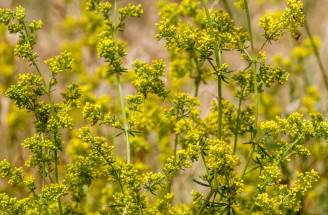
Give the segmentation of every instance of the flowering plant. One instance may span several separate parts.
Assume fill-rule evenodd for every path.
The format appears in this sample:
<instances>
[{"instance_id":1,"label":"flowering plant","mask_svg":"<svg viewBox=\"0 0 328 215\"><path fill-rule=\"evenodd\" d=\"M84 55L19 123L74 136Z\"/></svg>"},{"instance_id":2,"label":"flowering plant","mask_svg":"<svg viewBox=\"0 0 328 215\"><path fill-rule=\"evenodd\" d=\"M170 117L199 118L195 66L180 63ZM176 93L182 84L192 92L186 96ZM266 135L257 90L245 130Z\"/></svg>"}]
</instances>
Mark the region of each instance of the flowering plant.
<instances>
[{"instance_id":1,"label":"flowering plant","mask_svg":"<svg viewBox=\"0 0 328 215\"><path fill-rule=\"evenodd\" d=\"M153 60L151 64L136 59L131 66L125 62L128 51L127 44L119 40L120 36L129 26L129 20L143 15L144 11L141 5L121 3L115 0L113 4L96 0L87 0L82 3L82 21L67 17L62 27L68 35L78 29L84 33L76 43L64 44L65 49L59 55L44 61L49 71L42 69L39 55L35 50L36 32L42 28L42 22L34 20L28 24L24 8L20 6L15 10L0 9L0 25L19 37L12 54L19 59L25 59L33 71L20 74L18 82L9 80L13 72L6 76L6 96L16 105L10 110L33 122L33 134L22 142L22 147L29 149L29 157L25 162L25 167L13 165L9 158L0 161L0 173L15 190L2 192L0 196L0 214L244 214L288 214L301 212L307 195L315 182L320 181L319 173L309 165L305 166L308 157L318 158L314 144L326 149L328 134L328 121L322 113L315 111L314 104L321 99L315 87L309 87L298 111L283 115L279 110L270 115L274 109L274 92L292 76L305 70L287 63L278 54L271 63L264 49L290 32L291 40L298 40L301 34L301 27L305 26L309 38L295 48L290 61L302 61L313 52L322 70L323 66L318 52L319 42L312 37L306 22L302 0L286 0L286 9L273 14L266 14L258 21L263 43L257 49L248 0L237 0L235 4L247 21L244 27L238 27L235 23L230 5L226 0L222 2L224 9L218 7L218 1L192 0L182 0L179 4L161 0L158 4L160 19L157 24L156 40L164 40L170 61ZM211 107L199 108L203 103L200 95L203 85L214 82L217 88ZM96 72L91 74L81 55L83 51L80 47L87 47L99 58ZM232 53L238 54L242 66L235 70L225 57ZM95 90L104 83L109 85L115 93L98 97ZM70 74L72 81L63 91L61 80L65 74ZM189 195L188 201L179 201L179 195ZM175 188L184 184L184 179L189 187L181 190ZM124 97L125 92L133 86L134 92ZM328 79L322 71L324 84ZM293 171L293 166L298 166L299 171Z\"/></svg>"}]
</instances>

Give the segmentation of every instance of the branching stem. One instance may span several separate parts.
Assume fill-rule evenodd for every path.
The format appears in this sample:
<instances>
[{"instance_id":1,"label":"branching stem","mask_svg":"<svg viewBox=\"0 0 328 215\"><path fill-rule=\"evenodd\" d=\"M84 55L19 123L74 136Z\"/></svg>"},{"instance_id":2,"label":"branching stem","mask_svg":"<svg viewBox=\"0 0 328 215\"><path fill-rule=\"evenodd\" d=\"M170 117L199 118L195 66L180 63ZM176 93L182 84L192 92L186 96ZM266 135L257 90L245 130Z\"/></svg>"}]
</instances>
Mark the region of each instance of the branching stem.
<instances>
[{"instance_id":1,"label":"branching stem","mask_svg":"<svg viewBox=\"0 0 328 215\"><path fill-rule=\"evenodd\" d=\"M31 54L30 53L29 58L32 63L32 64L36 69L42 80L44 87L44 89L46 93L49 100L51 109L52 115L55 119L57 119L54 103L52 99L51 94L50 86L48 86L34 58L30 57L33 55ZM54 150L54 156L55 162L54 160L55 166L55 171L56 183L59 183L58 170L58 159L57 150ZM62 215L62 210L61 201L59 197L57 200L58 204L59 214ZM30 44L29 39L29 34L26 26L24 22L24 28L26 35L28 43ZM54 142L56 142L56 133L53 134L54 138ZM45 167L43 172L45 173Z\"/></svg>"}]
</instances>

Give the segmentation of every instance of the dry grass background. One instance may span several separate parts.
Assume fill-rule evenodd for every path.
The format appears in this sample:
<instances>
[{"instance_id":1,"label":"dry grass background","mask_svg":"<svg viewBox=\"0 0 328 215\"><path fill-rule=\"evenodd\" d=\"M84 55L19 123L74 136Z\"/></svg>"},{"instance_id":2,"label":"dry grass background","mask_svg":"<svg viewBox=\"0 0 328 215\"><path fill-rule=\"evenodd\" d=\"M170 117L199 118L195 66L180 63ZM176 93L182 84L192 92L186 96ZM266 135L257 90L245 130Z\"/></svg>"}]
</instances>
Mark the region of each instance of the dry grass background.
<instances>
[{"instance_id":1,"label":"dry grass background","mask_svg":"<svg viewBox=\"0 0 328 215\"><path fill-rule=\"evenodd\" d=\"M64 20L66 16L70 15L78 17L81 12L80 0L72 0L68 7L60 0L0 0L0 8L9 8L14 9L16 6L21 5L26 8L26 13L29 20L42 20L44 24L44 28L37 33L38 41L36 46L36 50L40 55L40 62L57 55L61 50L61 42L67 40L60 30L59 26ZM164 41L156 41L155 36L157 29L155 25L159 19L156 4L156 0L132 0L128 1L120 1L120 4L126 4L126 2L143 5L144 13L142 17L138 19L128 19L127 28L124 32L119 34L120 38L128 43L127 50L128 54L124 62L129 69L137 57L138 58L149 63L153 60L163 59L168 62L168 54L164 46ZM322 42L322 46L320 50L322 60L325 68L328 68L328 0L303 0L306 15L312 34L321 38ZM15 143L8 143L7 138L7 134L6 115L10 102L4 95L0 95L0 138L0 159L6 158L13 161L15 166L23 166L24 162L28 155L24 151L20 145L24 139L32 134L33 130L33 125L21 131L21 135L17 139ZM257 35L254 39L258 41L255 48L259 49L261 37L260 36L261 32L257 26L258 20L265 10L275 9L277 8L284 9L286 3L278 4L272 4L266 3L259 7L256 5L254 0L250 0L250 9L254 31ZM269 59L276 53L279 52L286 56L290 54L290 50L306 38L306 33L302 29L302 35L299 41L293 40L287 36L272 45L268 45L265 49ZM202 107L202 114L206 114L209 108L210 102L215 99L216 89L216 83L210 82L206 85L201 84L200 89L199 98L204 105ZM308 75L312 84L317 85L320 89L324 89L324 85L315 59L312 55L305 66ZM295 105L289 102L288 93L288 86L283 86L284 90L280 91L279 102L282 110L288 112L295 111ZM228 0L233 12L236 25L246 27L246 19L244 13L231 5L235 1ZM225 56L223 61L227 62L230 67L237 69L240 67L238 54L233 53ZM17 69L16 73L26 73L29 69L26 62L21 61L17 61ZM319 90L323 98L320 105L322 111L326 111L327 92L324 90ZM184 173L185 176L181 176L180 180L187 180L193 172L197 172L200 167L196 165L192 169ZM174 184L173 189L185 189L180 184L185 184L187 190L195 189L192 184L187 183ZM183 196L186 194L180 191L176 201L185 202L191 200ZM6 35L11 44L15 44L17 37L12 35ZM84 53L84 57L92 64L95 56L89 56L88 53ZM134 91L132 88L125 87L125 96ZM229 92L227 89L222 96L230 100ZM45 65L40 63L42 71L47 71ZM102 93L108 89L104 85L104 89L98 92ZM224 7L220 3L217 7ZM3 183L1 187L7 186Z\"/></svg>"}]
</instances>

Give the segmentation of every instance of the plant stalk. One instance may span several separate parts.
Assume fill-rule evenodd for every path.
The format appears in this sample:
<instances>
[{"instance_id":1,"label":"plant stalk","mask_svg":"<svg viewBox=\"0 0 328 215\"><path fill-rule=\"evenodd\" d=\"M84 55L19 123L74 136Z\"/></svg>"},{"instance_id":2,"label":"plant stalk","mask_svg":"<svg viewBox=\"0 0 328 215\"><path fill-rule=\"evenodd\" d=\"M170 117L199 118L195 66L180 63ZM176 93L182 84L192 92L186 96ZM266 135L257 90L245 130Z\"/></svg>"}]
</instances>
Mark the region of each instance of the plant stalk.
<instances>
[{"instance_id":1,"label":"plant stalk","mask_svg":"<svg viewBox=\"0 0 328 215\"><path fill-rule=\"evenodd\" d=\"M242 92L242 95L240 97L238 106L237 117L236 121L235 134L235 139L233 151L233 154L237 153L236 152L238 137L239 126L240 121L241 105L243 99L244 87L241 92Z\"/></svg>"},{"instance_id":2,"label":"plant stalk","mask_svg":"<svg viewBox=\"0 0 328 215\"><path fill-rule=\"evenodd\" d=\"M173 179L177 172L178 171L175 171L171 173L169 177L169 180L168 185L163 193L163 197L166 194L171 192L171 190ZM176 158L177 150L178 143L179 137L179 136L177 133L175 136L174 152L175 159Z\"/></svg>"},{"instance_id":3,"label":"plant stalk","mask_svg":"<svg viewBox=\"0 0 328 215\"><path fill-rule=\"evenodd\" d=\"M244 0L245 7L247 18L249 34L251 46L252 58L252 67L254 79L254 84L255 102L255 114L254 133L254 137L256 137L258 122L258 97L257 80L257 76L256 59L254 45L252 30L251 21L248 6L247 0Z\"/></svg>"},{"instance_id":4,"label":"plant stalk","mask_svg":"<svg viewBox=\"0 0 328 215\"><path fill-rule=\"evenodd\" d=\"M126 114L122 86L120 78L120 74L117 70L116 75L117 86L119 93L120 101L122 114L123 120L124 129L126 138L126 151L127 163L131 163L131 154L130 150L129 133L129 127ZM114 21L113 21L115 29L113 32L114 42L116 47L118 47L118 42L116 29L117 13L117 0L115 0L114 9ZM115 57L118 58L118 52L116 52Z\"/></svg>"},{"instance_id":5,"label":"plant stalk","mask_svg":"<svg viewBox=\"0 0 328 215\"><path fill-rule=\"evenodd\" d=\"M248 166L254 152L255 146L255 144L253 144L251 150L252 151L250 151L248 156L244 167L243 170L241 177L242 180L244 177Z\"/></svg>"},{"instance_id":6,"label":"plant stalk","mask_svg":"<svg viewBox=\"0 0 328 215\"><path fill-rule=\"evenodd\" d=\"M232 14L228 1L227 0L223 0L224 6L227 11L227 13L228 13L230 18L232 19L233 17L232 18Z\"/></svg>"},{"instance_id":7,"label":"plant stalk","mask_svg":"<svg viewBox=\"0 0 328 215\"><path fill-rule=\"evenodd\" d=\"M255 104L255 117L253 138L255 139L257 134L258 126L258 102L259 102L258 98L257 79L256 56L255 58L255 55L254 42L253 38L251 22L249 11L248 4L247 0L244 0L245 8L247 19L249 34L251 46L252 58L252 67L254 79L254 84ZM242 174L241 178L243 178L247 169L249 163L255 149L255 144L253 144L250 152L246 161Z\"/></svg>"},{"instance_id":8,"label":"plant stalk","mask_svg":"<svg viewBox=\"0 0 328 215\"><path fill-rule=\"evenodd\" d=\"M53 117L56 118L57 118L56 114L53 100L52 100L50 88L47 84L37 64L36 63L35 59L33 59L29 56L30 59L33 65L36 69L42 80L44 87L46 93L49 100L52 113ZM58 161L57 150L54 151L55 159L55 169L56 183L60 182L59 181L58 174ZM61 202L60 198L57 199L59 211L60 215L62 215L62 211ZM26 37L29 38L29 36L27 28L25 24L24 23L24 28L26 33ZM56 142L56 135L54 132L54 142ZM29 44L29 40L27 40L28 42Z\"/></svg>"},{"instance_id":9,"label":"plant stalk","mask_svg":"<svg viewBox=\"0 0 328 215\"><path fill-rule=\"evenodd\" d=\"M221 138L222 128L222 100L221 79L222 79L221 75L218 75L218 128L217 137L220 141ZM208 8L205 0L202 0L203 5L205 10L209 25L210 30L210 34L212 38L215 38L213 27L213 26ZM221 67L221 49L220 51L216 43L214 43L214 51L216 63L218 67Z\"/></svg>"},{"instance_id":10,"label":"plant stalk","mask_svg":"<svg viewBox=\"0 0 328 215\"><path fill-rule=\"evenodd\" d=\"M45 80L40 70L37 65L33 60L32 62L33 64L37 70L43 81L44 86L46 90L47 96L49 100L52 113L53 117L56 118L57 118L55 110L54 103L51 96L51 92L45 81ZM58 168L58 159L57 150L54 150L54 156L55 162L54 160L55 166L55 173L56 183L59 183ZM62 209L61 202L60 198L57 199L58 205L58 207L60 215L62 215ZM54 142L56 142L56 133L54 133Z\"/></svg>"},{"instance_id":11,"label":"plant stalk","mask_svg":"<svg viewBox=\"0 0 328 215\"><path fill-rule=\"evenodd\" d=\"M195 92L194 97L198 97L199 87L201 81L201 77L199 64L196 53L195 55L194 60L196 64L197 72L197 76L195 78Z\"/></svg>"},{"instance_id":12,"label":"plant stalk","mask_svg":"<svg viewBox=\"0 0 328 215\"><path fill-rule=\"evenodd\" d=\"M221 74L218 74L218 120L217 124L218 128L217 133L217 139L221 141L222 127L222 84L221 82L222 78ZM210 34L212 38L215 38L212 21L210 15L207 4L205 0L202 0L202 1L206 14L210 30ZM214 43L214 51L216 63L217 67L221 67L221 51L216 43ZM217 177L217 170L215 167L214 171L213 186L211 186L211 190L208 196L208 199L212 196L213 192L218 190ZM202 212L206 206L207 202L205 201L202 206L198 214L202 213Z\"/></svg>"},{"instance_id":13,"label":"plant stalk","mask_svg":"<svg viewBox=\"0 0 328 215\"><path fill-rule=\"evenodd\" d=\"M43 160L42 173L42 185L40 198L39 203L39 209L38 209L40 214L42 214L42 210L43 198L42 188L44 188L46 183L46 169L45 165L46 165L44 161ZM40 135L41 136L41 140L43 143L44 139L44 134L42 131ZM43 145L42 150L42 155L45 156L45 148Z\"/></svg>"},{"instance_id":14,"label":"plant stalk","mask_svg":"<svg viewBox=\"0 0 328 215\"><path fill-rule=\"evenodd\" d=\"M203 203L200 209L197 214L197 215L201 215L203 212L208 203L214 192L213 189L211 189Z\"/></svg>"},{"instance_id":15,"label":"plant stalk","mask_svg":"<svg viewBox=\"0 0 328 215\"><path fill-rule=\"evenodd\" d=\"M251 215L255 207L255 202L254 202L248 214L249 215Z\"/></svg>"},{"instance_id":16,"label":"plant stalk","mask_svg":"<svg viewBox=\"0 0 328 215\"><path fill-rule=\"evenodd\" d=\"M305 19L305 23L304 24L306 32L310 40L311 44L312 47L314 51L315 57L319 66L326 89L328 92L328 84L327 75L326 73L322 62L320 56L318 49L315 44L313 38L313 37L310 31L307 21Z\"/></svg>"}]
</instances>

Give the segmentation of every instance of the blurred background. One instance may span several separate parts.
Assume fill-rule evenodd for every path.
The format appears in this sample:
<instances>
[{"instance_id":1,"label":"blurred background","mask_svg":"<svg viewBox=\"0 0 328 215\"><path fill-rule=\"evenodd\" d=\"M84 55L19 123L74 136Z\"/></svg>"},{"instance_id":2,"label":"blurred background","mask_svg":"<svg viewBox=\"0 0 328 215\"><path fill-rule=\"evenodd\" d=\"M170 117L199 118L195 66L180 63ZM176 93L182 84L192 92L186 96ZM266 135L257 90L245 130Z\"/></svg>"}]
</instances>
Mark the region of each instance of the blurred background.
<instances>
[{"instance_id":1,"label":"blurred background","mask_svg":"<svg viewBox=\"0 0 328 215\"><path fill-rule=\"evenodd\" d=\"M67 49L71 51L75 60L74 70L67 74L61 74L57 92L54 92L55 100L60 101L60 93L70 82L75 81L82 84L85 95L85 101L93 101L104 105L107 110L119 112L112 107L106 107L107 103L113 103L117 102L115 91L112 85L113 80L100 80L104 71L102 67L103 61L97 58L97 53L95 47L97 25L101 25L102 20L85 15L82 5L81 0L0 0L0 7L13 9L20 4L26 9L27 20L42 20L44 24L43 28L37 32L37 43L34 50L40 54L39 64L42 71L48 71L43 61L57 55L63 50ZM262 121L273 119L276 114L284 117L293 112L298 111L305 113L315 111L323 113L327 116L327 99L328 95L314 54L310 51L305 53L303 49L309 47L307 34L303 28L299 39L295 40L286 35L278 41L266 46L264 50L272 64L280 65L290 72L290 77L288 82L274 90L266 91L261 95L261 103L260 112ZM0 160L7 159L15 166L23 166L30 153L21 147L23 140L33 134L33 120L30 114L22 110L18 110L4 94L5 90L17 81L19 73L36 72L23 60L19 60L13 56L13 49L18 38L14 35L9 35L4 26L0 25ZM131 65L137 58L148 63L154 60L164 59L168 63L170 57L164 46L165 40L157 41L155 37L157 30L155 23L159 23L159 11L157 7L158 1L144 0L129 0L133 4L142 4L144 12L141 18L127 20L127 29L119 34L119 38L126 43L128 55L124 58L125 67L131 69ZM307 210L303 210L302 214L328 214L328 181L327 144L311 145L314 158L306 161L319 172L321 178L310 194L304 206ZM319 51L326 73L328 73L328 0L303 0L306 17L311 32L320 47ZM285 1L275 0L250 0L250 10L255 38L255 49L259 50L263 41L262 32L258 26L258 21L262 14L284 9L286 5ZM201 116L206 116L209 111L209 105L216 96L216 81L214 79L200 85L199 98L202 105L201 110ZM247 27L244 11L234 7L234 0L228 0L236 26ZM223 61L227 63L231 69L239 70L245 66L240 63L240 54L233 52L223 56ZM157 155L144 158L154 171L160 171L160 165L156 166ZM182 80L184 92L193 93L193 86L189 85L190 77L186 77ZM74 145L74 138L77 134L74 130L63 134L69 144ZM223 98L236 103L228 85L224 88ZM124 83L124 96L137 93L130 83ZM72 159L68 148L61 155L62 163L68 163ZM188 172L179 180L186 180L197 170L197 166ZM191 197L184 197L185 193L179 192L177 199L187 203ZM0 191L12 192L5 183L0 183ZM215 8L225 8L222 1L208 1L216 3ZM109 137L113 134L99 129L99 134ZM154 148L156 153L156 141L149 140L150 147ZM124 155L124 151L118 147L116 151L117 155ZM186 183L187 190L191 190L192 183ZM127 5L126 1L118 1L122 5ZM76 130L81 126L82 122L76 126ZM185 189L177 186L173 189Z\"/></svg>"}]
</instances>

